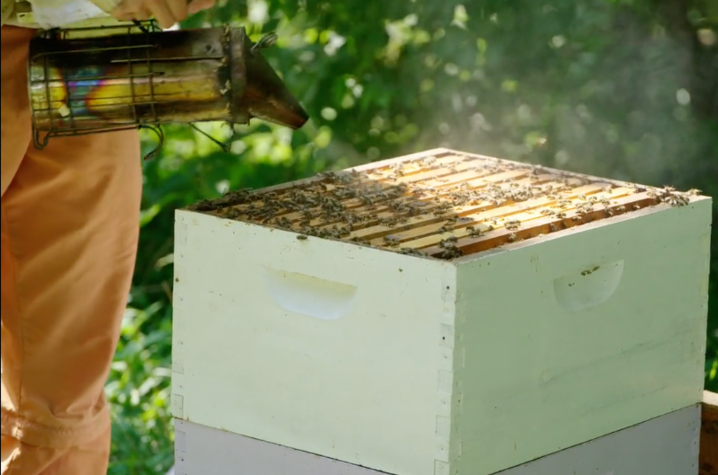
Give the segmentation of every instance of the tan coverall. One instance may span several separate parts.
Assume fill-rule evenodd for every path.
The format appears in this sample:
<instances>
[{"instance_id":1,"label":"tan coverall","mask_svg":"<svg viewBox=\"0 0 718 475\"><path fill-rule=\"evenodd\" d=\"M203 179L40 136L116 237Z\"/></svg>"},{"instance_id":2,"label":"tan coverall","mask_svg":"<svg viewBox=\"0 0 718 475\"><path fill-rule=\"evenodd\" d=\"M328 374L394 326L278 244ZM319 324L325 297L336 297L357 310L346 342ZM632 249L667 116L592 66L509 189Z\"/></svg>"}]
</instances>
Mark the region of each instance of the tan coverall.
<instances>
[{"instance_id":1,"label":"tan coverall","mask_svg":"<svg viewBox=\"0 0 718 475\"><path fill-rule=\"evenodd\" d=\"M110 443L110 419L103 390L117 342L136 257L142 176L138 135L136 131L53 139L41 152L32 146L26 68L29 41L35 30L7 25L6 0L3 0L2 59L1 277L2 431L2 475L106 475Z\"/></svg>"}]
</instances>

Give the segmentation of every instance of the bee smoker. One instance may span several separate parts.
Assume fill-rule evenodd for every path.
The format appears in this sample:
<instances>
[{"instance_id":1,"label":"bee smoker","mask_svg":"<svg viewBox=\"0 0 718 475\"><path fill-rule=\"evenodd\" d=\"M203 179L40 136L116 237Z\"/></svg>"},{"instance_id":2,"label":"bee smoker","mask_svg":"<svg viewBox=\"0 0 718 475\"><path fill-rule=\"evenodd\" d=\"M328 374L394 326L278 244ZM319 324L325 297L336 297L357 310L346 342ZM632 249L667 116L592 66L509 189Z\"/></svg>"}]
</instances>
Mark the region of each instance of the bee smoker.
<instances>
[{"instance_id":1,"label":"bee smoker","mask_svg":"<svg viewBox=\"0 0 718 475\"><path fill-rule=\"evenodd\" d=\"M51 137L82 135L146 127L158 131L161 124L223 121L235 124L248 124L251 118L259 118L295 129L299 128L308 120L308 116L260 52L261 48L274 41L263 39L254 45L243 28L224 27L192 30L159 31L149 23L106 27L43 31L30 42L28 75L34 146L40 149L46 146Z\"/></svg>"}]
</instances>

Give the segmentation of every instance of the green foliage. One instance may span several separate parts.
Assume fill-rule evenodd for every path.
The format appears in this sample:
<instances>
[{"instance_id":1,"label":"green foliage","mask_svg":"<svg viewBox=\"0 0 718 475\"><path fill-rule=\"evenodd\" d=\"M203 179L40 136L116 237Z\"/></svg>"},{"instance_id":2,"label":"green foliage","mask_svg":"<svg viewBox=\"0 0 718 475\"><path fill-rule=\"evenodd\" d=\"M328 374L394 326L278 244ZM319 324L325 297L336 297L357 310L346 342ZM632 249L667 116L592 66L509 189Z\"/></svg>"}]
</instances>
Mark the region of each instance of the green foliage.
<instances>
[{"instance_id":1,"label":"green foliage","mask_svg":"<svg viewBox=\"0 0 718 475\"><path fill-rule=\"evenodd\" d=\"M112 457L109 475L151 474L164 473L173 462L172 434L169 422L169 398L171 318L169 313L170 307L164 302L155 302L143 310L127 309L122 327L122 336L107 388L108 397L112 408L113 426ZM155 317L156 323L147 325Z\"/></svg>"},{"instance_id":2,"label":"green foliage","mask_svg":"<svg viewBox=\"0 0 718 475\"><path fill-rule=\"evenodd\" d=\"M173 229L173 210L199 200L220 196L225 189L258 188L377 159L443 146L641 183L703 189L705 193L718 198L718 53L716 8L712 0L677 1L639 0L517 0L376 2L301 0L226 0L210 12L194 16L184 27L201 27L230 22L247 26L254 40L274 29L279 35L277 46L264 53L313 118L303 129L294 132L258 122L232 130L218 123L200 126L214 137L232 141L232 153L222 152L214 143L186 126L165 127L166 143L157 159L145 163L145 190L138 264L120 346L108 389L116 418L111 474L155 475L172 465L168 370L170 363ZM706 372L706 387L718 391L718 238L714 232ZM155 146L153 135L145 136L147 151Z\"/></svg>"}]
</instances>

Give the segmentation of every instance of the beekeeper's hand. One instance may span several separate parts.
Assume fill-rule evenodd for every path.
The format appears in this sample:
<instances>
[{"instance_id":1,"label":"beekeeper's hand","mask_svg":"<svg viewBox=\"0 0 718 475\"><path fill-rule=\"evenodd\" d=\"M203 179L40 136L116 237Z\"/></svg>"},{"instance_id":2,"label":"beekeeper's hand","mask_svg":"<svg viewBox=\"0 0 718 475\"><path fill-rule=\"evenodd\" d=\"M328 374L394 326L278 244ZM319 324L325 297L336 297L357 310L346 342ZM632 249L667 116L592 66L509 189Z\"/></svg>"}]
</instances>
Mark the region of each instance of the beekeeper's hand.
<instances>
[{"instance_id":1,"label":"beekeeper's hand","mask_svg":"<svg viewBox=\"0 0 718 475\"><path fill-rule=\"evenodd\" d=\"M122 21L155 19L163 29L170 28L175 24L184 20L190 15L214 6L216 0L192 0L188 2L187 0L123 0L112 12L112 16L116 19Z\"/></svg>"}]
</instances>

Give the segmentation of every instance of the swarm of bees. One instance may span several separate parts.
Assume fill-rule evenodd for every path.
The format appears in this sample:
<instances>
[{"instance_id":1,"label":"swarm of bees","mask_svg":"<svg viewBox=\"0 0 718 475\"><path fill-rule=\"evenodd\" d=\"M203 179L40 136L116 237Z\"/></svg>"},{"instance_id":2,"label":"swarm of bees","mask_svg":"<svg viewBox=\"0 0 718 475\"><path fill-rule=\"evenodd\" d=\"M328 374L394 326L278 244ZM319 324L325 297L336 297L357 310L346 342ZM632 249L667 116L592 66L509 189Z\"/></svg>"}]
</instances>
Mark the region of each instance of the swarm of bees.
<instances>
[{"instance_id":1,"label":"swarm of bees","mask_svg":"<svg viewBox=\"0 0 718 475\"><path fill-rule=\"evenodd\" d=\"M456 245L458 239L454 236L444 239L439 242L439 247L443 249L440 255L441 258L449 260L463 255L463 251Z\"/></svg>"},{"instance_id":2,"label":"swarm of bees","mask_svg":"<svg viewBox=\"0 0 718 475\"><path fill-rule=\"evenodd\" d=\"M657 198L659 202L666 203L673 207L678 207L687 205L690 201L691 196L700 196L701 191L696 189L692 189L687 192L678 192L674 187L668 186L664 186L663 188L649 191L649 194Z\"/></svg>"},{"instance_id":3,"label":"swarm of bees","mask_svg":"<svg viewBox=\"0 0 718 475\"><path fill-rule=\"evenodd\" d=\"M313 179L297 182L289 186L256 191L248 190L231 191L218 199L198 202L187 209L213 214L224 218L252 222L295 232L299 241L305 241L310 237L350 241L356 244L377 247L408 255L446 259L454 259L465 254L464 248L473 242L497 237L502 242L514 242L531 235L532 219L542 220L544 232L555 232L577 223L590 221L599 210L607 217L627 211L624 206L618 206L612 194L615 188L611 185L586 194L575 194L577 188L593 183L587 178L528 165L509 163L492 159L460 157L447 165L434 156L361 171L355 170L322 173ZM633 193L646 193L657 201L674 206L688 205L691 196L700 194L698 190L681 193L670 187L656 189L634 186ZM522 215L516 211L502 216L497 210L540 199L541 204L527 205ZM436 235L436 241L416 248L406 244L418 237ZM641 209L639 205L631 203L631 209Z\"/></svg>"}]
</instances>

